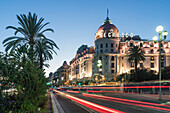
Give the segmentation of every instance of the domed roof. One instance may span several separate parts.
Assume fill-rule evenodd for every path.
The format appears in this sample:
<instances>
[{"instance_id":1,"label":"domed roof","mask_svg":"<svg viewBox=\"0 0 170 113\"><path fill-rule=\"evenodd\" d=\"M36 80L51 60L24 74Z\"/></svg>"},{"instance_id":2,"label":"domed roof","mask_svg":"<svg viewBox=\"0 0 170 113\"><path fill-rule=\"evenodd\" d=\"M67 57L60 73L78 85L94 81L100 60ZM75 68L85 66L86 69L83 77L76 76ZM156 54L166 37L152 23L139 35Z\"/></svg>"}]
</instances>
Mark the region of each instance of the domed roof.
<instances>
[{"instance_id":1,"label":"domed roof","mask_svg":"<svg viewBox=\"0 0 170 113\"><path fill-rule=\"evenodd\" d=\"M96 33L96 39L105 38L114 37L118 37L118 33L119 31L117 27L113 24L112 23L111 21L107 16L106 20L105 20L103 25L99 27L98 31Z\"/></svg>"}]
</instances>

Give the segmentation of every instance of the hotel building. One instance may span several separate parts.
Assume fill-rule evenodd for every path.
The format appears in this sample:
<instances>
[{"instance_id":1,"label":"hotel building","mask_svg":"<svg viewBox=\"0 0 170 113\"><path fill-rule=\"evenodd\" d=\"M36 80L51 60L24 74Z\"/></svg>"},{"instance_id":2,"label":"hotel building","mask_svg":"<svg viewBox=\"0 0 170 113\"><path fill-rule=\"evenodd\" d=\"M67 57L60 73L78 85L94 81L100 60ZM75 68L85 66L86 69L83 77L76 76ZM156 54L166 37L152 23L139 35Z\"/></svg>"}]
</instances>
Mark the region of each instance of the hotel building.
<instances>
[{"instance_id":1,"label":"hotel building","mask_svg":"<svg viewBox=\"0 0 170 113\"><path fill-rule=\"evenodd\" d=\"M130 51L130 49L134 46L138 46L144 51L145 59L147 59L143 62L142 60L138 65L138 68L146 68L157 71L158 72L158 68L159 48L159 44L151 40L143 39L139 36L138 35L134 36L131 33L128 37L128 35L118 35L120 34L118 28L113 24L112 23L108 16L104 21L103 25L100 26L95 35L94 43L95 47L88 47L87 45L83 45L79 47L75 56L70 62L70 64L68 70L68 75L70 83L74 82L74 83L80 80L88 80L93 79L93 80L100 75L103 79L105 81L113 81L118 74L126 73L130 71L134 71L134 62L128 62L128 58L127 55ZM161 44L161 67L169 66L170 64L170 41L162 41ZM97 66L99 59L101 62L101 66Z\"/></svg>"}]
</instances>

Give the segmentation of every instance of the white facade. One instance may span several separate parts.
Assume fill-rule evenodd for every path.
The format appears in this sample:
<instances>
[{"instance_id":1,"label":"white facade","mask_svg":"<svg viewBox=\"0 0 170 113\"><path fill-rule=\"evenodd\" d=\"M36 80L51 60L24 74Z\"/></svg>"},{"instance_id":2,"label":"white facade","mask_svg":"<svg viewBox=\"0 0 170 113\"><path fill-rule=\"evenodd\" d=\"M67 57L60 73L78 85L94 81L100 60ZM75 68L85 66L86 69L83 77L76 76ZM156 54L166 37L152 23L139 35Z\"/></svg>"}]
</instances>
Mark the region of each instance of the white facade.
<instances>
[{"instance_id":1,"label":"white facade","mask_svg":"<svg viewBox=\"0 0 170 113\"><path fill-rule=\"evenodd\" d=\"M93 57L93 71L92 73L94 80L96 76L100 75L104 77L105 81L110 81L114 80L116 76L120 74L129 72L130 70L134 70L134 63L129 63L127 59L128 59L127 55L132 47L134 46L138 46L144 51L145 59L147 59L143 62L141 60L137 67L146 68L157 71L158 73L158 61L159 53L158 49L159 47L158 43L154 43L153 41L144 40L142 39L138 36L131 36L119 37L118 32L119 34L119 32L116 26L112 24L108 17L107 18L102 26L100 26L96 34L95 39L95 53ZM162 68L170 65L170 42L166 41L162 43L162 48L161 46L162 51L161 56L161 62ZM98 61L99 60L103 61L102 62L102 66L101 67L97 67ZM100 70L102 71L100 73L99 69Z\"/></svg>"},{"instance_id":2,"label":"white facade","mask_svg":"<svg viewBox=\"0 0 170 113\"><path fill-rule=\"evenodd\" d=\"M94 51L94 47L87 47L86 45L82 45L78 50L76 55L75 58L71 61L70 62L69 75L69 81L71 81L75 83L76 81L85 80L90 80L92 75L92 59Z\"/></svg>"}]
</instances>

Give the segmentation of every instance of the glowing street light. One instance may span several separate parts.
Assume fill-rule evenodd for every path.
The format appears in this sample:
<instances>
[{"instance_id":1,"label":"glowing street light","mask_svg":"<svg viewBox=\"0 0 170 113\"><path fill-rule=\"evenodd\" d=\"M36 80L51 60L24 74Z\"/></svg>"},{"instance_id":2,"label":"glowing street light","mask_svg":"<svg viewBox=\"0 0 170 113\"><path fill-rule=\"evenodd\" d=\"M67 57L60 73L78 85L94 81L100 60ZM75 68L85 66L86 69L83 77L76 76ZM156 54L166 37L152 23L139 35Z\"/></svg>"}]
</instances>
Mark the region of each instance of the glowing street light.
<instances>
[{"instance_id":1,"label":"glowing street light","mask_svg":"<svg viewBox=\"0 0 170 113\"><path fill-rule=\"evenodd\" d=\"M97 66L99 69L99 77L101 72L102 72L102 67L101 69L102 63L102 61L100 60L97 61Z\"/></svg>"},{"instance_id":2,"label":"glowing street light","mask_svg":"<svg viewBox=\"0 0 170 113\"><path fill-rule=\"evenodd\" d=\"M160 25L156 27L156 31L158 32L162 32L163 31L163 27Z\"/></svg>"},{"instance_id":3,"label":"glowing street light","mask_svg":"<svg viewBox=\"0 0 170 113\"><path fill-rule=\"evenodd\" d=\"M166 40L166 36L168 35L168 32L166 31L163 31L163 30L163 27L160 25L156 27L156 30L159 34L159 41L158 39L159 47L159 87L160 85L159 90L159 100L162 100L161 87L161 41L163 41L165 38ZM156 36L154 36L153 39L156 44L158 37ZM163 32L162 34L164 37L164 39L162 40L161 38L161 34L162 30Z\"/></svg>"}]
</instances>

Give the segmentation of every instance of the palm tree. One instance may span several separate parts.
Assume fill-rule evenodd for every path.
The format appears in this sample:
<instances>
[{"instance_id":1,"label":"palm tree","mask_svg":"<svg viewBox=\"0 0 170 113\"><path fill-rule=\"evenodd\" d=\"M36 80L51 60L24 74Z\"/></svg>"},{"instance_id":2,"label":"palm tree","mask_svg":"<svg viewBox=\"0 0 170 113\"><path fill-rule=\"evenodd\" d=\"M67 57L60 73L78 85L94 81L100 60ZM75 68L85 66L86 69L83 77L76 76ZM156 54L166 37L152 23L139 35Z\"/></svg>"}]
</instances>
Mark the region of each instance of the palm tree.
<instances>
[{"instance_id":1,"label":"palm tree","mask_svg":"<svg viewBox=\"0 0 170 113\"><path fill-rule=\"evenodd\" d=\"M135 47L131 48L131 50L129 54L127 55L128 57L129 64L130 63L134 61L135 65L135 73L137 73L137 66L140 60L141 61L145 61L145 56L142 50L142 49L137 46L133 46Z\"/></svg>"},{"instance_id":2,"label":"palm tree","mask_svg":"<svg viewBox=\"0 0 170 113\"><path fill-rule=\"evenodd\" d=\"M47 67L49 66L46 64L44 64L45 61L53 59L53 55L52 57L53 52L57 55L56 51L53 49L55 48L59 49L57 45L56 46L55 42L49 39L40 39L36 45L35 46L35 53L34 53L38 60L39 60L39 64L40 68L43 68L43 65Z\"/></svg>"},{"instance_id":3,"label":"palm tree","mask_svg":"<svg viewBox=\"0 0 170 113\"><path fill-rule=\"evenodd\" d=\"M10 50L11 53L16 47L17 47L21 44L25 45L25 44L29 45L31 55L31 59L33 63L33 61L34 45L38 43L36 42L41 38L47 39L45 35L43 33L47 31L55 32L53 30L53 29L48 28L43 30L44 27L50 23L48 22L44 24L42 23L44 20L45 19L41 17L38 21L37 16L34 12L33 16L29 11L29 13L27 17L25 14L17 15L17 18L19 22L18 22L20 26L20 27L7 26L6 29L14 29L15 31L14 36L9 37L3 41L4 47L5 45L5 50L6 52ZM18 36L15 36L19 33L23 35L22 37Z\"/></svg>"}]
</instances>

